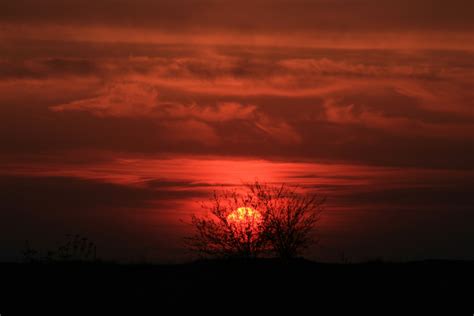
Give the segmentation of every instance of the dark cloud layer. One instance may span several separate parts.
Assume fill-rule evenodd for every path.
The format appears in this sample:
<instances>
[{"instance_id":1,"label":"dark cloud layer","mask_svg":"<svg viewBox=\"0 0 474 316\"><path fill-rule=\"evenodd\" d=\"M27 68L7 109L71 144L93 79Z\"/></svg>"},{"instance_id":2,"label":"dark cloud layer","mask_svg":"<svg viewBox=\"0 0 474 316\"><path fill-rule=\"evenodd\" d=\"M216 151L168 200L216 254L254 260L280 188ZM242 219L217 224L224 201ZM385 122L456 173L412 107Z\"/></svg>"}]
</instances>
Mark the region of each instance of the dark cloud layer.
<instances>
[{"instance_id":1,"label":"dark cloud layer","mask_svg":"<svg viewBox=\"0 0 474 316\"><path fill-rule=\"evenodd\" d=\"M104 257L126 260L138 260L149 252L153 253L162 247L167 236L179 240L174 232L169 230L170 225L160 224L162 215L173 205L172 201L183 200L192 197L202 196L202 193L185 190L176 191L173 184L146 186L140 187L108 183L98 180L70 177L4 176L0 176L0 227L2 234L0 260L21 260L21 252L27 240L35 247L41 250L52 249L64 239L67 234L80 234L94 240L99 248L99 254ZM178 241L173 245L168 245L169 249L158 251L162 260L170 259L174 255L165 253L178 246Z\"/></svg>"},{"instance_id":2,"label":"dark cloud layer","mask_svg":"<svg viewBox=\"0 0 474 316\"><path fill-rule=\"evenodd\" d=\"M455 51L443 52L433 51L405 52L386 50L333 50L327 49L299 50L290 48L273 51L233 48L185 50L181 47L157 46L152 50L149 46L107 45L109 51L124 51L117 56L106 57L91 44L83 44L79 50L58 46L58 52L50 56L12 58L8 52L0 62L1 113L5 119L0 128L3 154L28 153L80 149L107 150L124 152L235 155L248 157L334 160L388 166L408 166L470 169L474 158L472 150L474 116L471 90L467 89L472 82L472 53ZM129 47L148 56L130 56L125 53ZM50 43L44 43L44 54L49 54Z\"/></svg>"},{"instance_id":3,"label":"dark cloud layer","mask_svg":"<svg viewBox=\"0 0 474 316\"><path fill-rule=\"evenodd\" d=\"M415 29L473 31L472 13L474 9L472 1L458 0L449 2L424 0L412 1L336 0L338 1L304 0L291 1L287 0L228 1L204 0L155 1L147 0L131 1L125 0L106 0L87 2L76 0L49 0L40 2L32 0L3 1L0 10L0 19L6 22L25 23L100 25L112 25L153 27L159 30L178 31L196 29L217 31L221 30L279 32L314 32L323 30L340 31L368 30L368 31L391 30L411 30Z\"/></svg>"}]
</instances>

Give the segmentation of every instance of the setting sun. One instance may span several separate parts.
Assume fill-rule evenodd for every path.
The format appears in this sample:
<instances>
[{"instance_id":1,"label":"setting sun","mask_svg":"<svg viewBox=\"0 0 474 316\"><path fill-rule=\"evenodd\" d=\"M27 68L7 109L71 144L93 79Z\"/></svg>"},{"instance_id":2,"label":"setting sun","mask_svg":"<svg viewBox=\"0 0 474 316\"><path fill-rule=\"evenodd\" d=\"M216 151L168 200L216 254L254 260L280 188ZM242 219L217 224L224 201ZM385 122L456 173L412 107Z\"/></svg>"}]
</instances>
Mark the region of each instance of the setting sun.
<instances>
[{"instance_id":1,"label":"setting sun","mask_svg":"<svg viewBox=\"0 0 474 316\"><path fill-rule=\"evenodd\" d=\"M257 210L253 209L249 207L239 207L228 215L227 217L227 221L231 224L242 225L242 224L246 225L249 224L253 227L251 228L256 228L261 222L262 221L262 217L261 213Z\"/></svg>"}]
</instances>

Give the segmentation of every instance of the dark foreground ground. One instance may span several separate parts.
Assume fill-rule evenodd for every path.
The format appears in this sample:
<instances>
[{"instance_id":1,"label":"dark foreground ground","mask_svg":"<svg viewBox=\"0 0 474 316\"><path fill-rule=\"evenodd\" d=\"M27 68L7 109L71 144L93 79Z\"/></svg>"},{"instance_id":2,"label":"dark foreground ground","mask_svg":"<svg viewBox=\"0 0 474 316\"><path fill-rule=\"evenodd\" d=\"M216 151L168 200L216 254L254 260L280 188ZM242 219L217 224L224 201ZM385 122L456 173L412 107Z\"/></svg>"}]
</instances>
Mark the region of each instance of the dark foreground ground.
<instances>
[{"instance_id":1,"label":"dark foreground ground","mask_svg":"<svg viewBox=\"0 0 474 316\"><path fill-rule=\"evenodd\" d=\"M362 311L377 311L380 316L394 312L407 316L416 310L418 314L430 314L434 311L447 315L474 315L474 262L429 261L405 263L323 264L301 260L285 263L272 260L259 260L248 262L210 261L176 265L126 265L106 263L18 264L0 264L0 314L4 316L20 314L35 315L58 313L65 315L78 313L84 315L109 314L113 311L134 311L130 315L161 315L166 310L192 309L196 312L216 310L224 314L240 310L248 312L254 311L255 306L267 310L278 310L311 311L306 314L335 314L341 310L347 315ZM99 308L108 310L108 313L98 313Z\"/></svg>"}]
</instances>

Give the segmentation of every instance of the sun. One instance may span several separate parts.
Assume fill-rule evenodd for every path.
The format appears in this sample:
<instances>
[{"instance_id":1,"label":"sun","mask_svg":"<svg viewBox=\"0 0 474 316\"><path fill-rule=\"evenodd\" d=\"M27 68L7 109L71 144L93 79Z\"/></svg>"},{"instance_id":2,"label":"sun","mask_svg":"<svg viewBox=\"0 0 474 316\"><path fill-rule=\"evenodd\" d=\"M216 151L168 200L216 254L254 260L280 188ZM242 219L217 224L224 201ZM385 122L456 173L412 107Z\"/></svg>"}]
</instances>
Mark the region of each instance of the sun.
<instances>
[{"instance_id":1,"label":"sun","mask_svg":"<svg viewBox=\"0 0 474 316\"><path fill-rule=\"evenodd\" d=\"M259 211L249 207L240 207L228 214L227 219L228 223L241 226L246 226L250 225L251 227L256 229L260 224L262 220L262 216Z\"/></svg>"}]
</instances>

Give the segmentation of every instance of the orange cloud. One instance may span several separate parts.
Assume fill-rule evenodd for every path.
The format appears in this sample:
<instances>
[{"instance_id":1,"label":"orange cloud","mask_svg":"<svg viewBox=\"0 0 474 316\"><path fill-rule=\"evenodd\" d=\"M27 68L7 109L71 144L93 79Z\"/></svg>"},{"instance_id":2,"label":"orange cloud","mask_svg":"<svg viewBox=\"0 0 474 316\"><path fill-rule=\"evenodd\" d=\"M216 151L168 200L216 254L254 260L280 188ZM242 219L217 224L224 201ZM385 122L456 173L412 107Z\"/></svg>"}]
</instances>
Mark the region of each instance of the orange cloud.
<instances>
[{"instance_id":1,"label":"orange cloud","mask_svg":"<svg viewBox=\"0 0 474 316\"><path fill-rule=\"evenodd\" d=\"M123 82L109 85L100 91L98 96L50 107L52 111L58 112L71 111L84 111L100 117L112 116L113 117L149 117L171 119L183 119L190 118L199 119L205 121L225 121L239 119L247 119L252 117L256 109L254 105L243 105L231 102L226 102L220 103L213 107L209 106L199 106L195 104L186 105L172 102L164 102L159 99L159 92L156 86L140 82Z\"/></svg>"}]
</instances>

